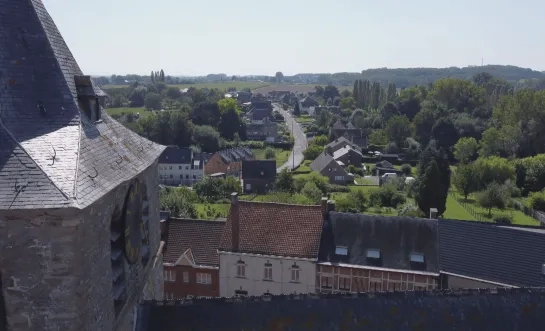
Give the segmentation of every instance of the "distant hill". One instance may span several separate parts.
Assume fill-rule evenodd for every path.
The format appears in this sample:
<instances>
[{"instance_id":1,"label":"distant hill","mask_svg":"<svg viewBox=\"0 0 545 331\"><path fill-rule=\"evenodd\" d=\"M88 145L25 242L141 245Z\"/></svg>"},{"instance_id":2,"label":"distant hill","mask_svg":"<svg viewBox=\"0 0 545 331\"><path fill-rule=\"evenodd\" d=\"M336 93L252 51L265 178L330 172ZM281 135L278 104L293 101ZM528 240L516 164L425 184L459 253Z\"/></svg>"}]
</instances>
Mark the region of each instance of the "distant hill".
<instances>
[{"instance_id":1,"label":"distant hill","mask_svg":"<svg viewBox=\"0 0 545 331\"><path fill-rule=\"evenodd\" d=\"M299 74L294 76L301 80L319 80L315 83L321 84L350 85L357 79L361 79L378 82L382 84L394 83L398 87L407 87L417 85L427 85L441 78L451 77L465 79L470 79L476 74L482 72L486 72L498 78L502 78L511 83L516 84L523 80L538 80L545 79L545 72L536 71L531 69L507 65L489 65L485 66L475 66L459 68L458 67L442 68L398 68L394 69L386 68L370 69L364 70L360 73L348 73L348 72L329 74Z\"/></svg>"}]
</instances>

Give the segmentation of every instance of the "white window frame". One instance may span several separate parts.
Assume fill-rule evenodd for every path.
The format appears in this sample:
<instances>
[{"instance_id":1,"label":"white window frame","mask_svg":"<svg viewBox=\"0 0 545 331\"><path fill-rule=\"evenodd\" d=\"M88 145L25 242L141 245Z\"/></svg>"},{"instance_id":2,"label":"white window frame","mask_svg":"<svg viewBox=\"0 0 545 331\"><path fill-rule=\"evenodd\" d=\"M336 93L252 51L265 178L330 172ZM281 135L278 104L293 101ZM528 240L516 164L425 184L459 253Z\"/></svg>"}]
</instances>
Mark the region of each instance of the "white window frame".
<instances>
[{"instance_id":1,"label":"white window frame","mask_svg":"<svg viewBox=\"0 0 545 331\"><path fill-rule=\"evenodd\" d=\"M210 285L212 282L211 274L209 273L197 273L197 284Z\"/></svg>"},{"instance_id":2,"label":"white window frame","mask_svg":"<svg viewBox=\"0 0 545 331\"><path fill-rule=\"evenodd\" d=\"M238 278L246 278L245 271L246 266L245 263L240 263L240 262L236 264L236 274Z\"/></svg>"},{"instance_id":3,"label":"white window frame","mask_svg":"<svg viewBox=\"0 0 545 331\"><path fill-rule=\"evenodd\" d=\"M291 270L291 282L298 283L300 282L300 269L297 267L292 267Z\"/></svg>"},{"instance_id":4,"label":"white window frame","mask_svg":"<svg viewBox=\"0 0 545 331\"><path fill-rule=\"evenodd\" d=\"M164 280L170 282L175 282L176 280L176 272L174 270L170 270L166 269L168 270L164 270Z\"/></svg>"},{"instance_id":5,"label":"white window frame","mask_svg":"<svg viewBox=\"0 0 545 331\"><path fill-rule=\"evenodd\" d=\"M269 266L266 265L264 269L264 280L271 281L272 281L273 278L272 273L272 266L269 265Z\"/></svg>"},{"instance_id":6,"label":"white window frame","mask_svg":"<svg viewBox=\"0 0 545 331\"><path fill-rule=\"evenodd\" d=\"M188 271L184 271L183 274L183 282L185 283L189 283L189 273Z\"/></svg>"}]
</instances>

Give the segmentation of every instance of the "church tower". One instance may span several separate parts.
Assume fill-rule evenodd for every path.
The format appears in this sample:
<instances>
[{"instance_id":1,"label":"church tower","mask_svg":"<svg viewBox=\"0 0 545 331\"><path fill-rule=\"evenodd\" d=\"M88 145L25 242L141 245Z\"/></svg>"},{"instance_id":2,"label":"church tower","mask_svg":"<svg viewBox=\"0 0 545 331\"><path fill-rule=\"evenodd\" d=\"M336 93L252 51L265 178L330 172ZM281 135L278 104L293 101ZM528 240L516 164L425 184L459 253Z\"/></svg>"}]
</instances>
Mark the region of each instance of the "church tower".
<instances>
[{"instance_id":1,"label":"church tower","mask_svg":"<svg viewBox=\"0 0 545 331\"><path fill-rule=\"evenodd\" d=\"M159 202L157 160L164 148L143 138L124 127L107 115L103 108L106 95L81 71L41 0L0 0L0 298L0 330L131 330L136 303L142 299L162 299L162 268L160 256Z\"/></svg>"}]
</instances>

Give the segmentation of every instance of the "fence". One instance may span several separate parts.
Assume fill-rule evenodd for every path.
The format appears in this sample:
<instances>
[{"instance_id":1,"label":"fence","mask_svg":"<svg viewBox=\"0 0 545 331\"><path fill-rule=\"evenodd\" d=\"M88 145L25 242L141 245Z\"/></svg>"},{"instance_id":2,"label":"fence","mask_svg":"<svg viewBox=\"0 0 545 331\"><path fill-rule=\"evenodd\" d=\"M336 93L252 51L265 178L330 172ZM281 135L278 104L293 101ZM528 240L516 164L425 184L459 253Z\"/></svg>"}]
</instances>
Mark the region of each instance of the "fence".
<instances>
[{"instance_id":1,"label":"fence","mask_svg":"<svg viewBox=\"0 0 545 331\"><path fill-rule=\"evenodd\" d=\"M449 195L455 199L461 206L477 220L480 221L485 221L479 213L475 211L475 209L468 203L465 200L461 199L454 194L450 191L449 190Z\"/></svg>"},{"instance_id":2,"label":"fence","mask_svg":"<svg viewBox=\"0 0 545 331\"><path fill-rule=\"evenodd\" d=\"M531 208L526 206L522 203L519 201L513 199L513 207L518 210L519 210L528 216L529 216L537 220L541 223L541 226L545 226L545 213L541 212L542 211L537 211Z\"/></svg>"}]
</instances>

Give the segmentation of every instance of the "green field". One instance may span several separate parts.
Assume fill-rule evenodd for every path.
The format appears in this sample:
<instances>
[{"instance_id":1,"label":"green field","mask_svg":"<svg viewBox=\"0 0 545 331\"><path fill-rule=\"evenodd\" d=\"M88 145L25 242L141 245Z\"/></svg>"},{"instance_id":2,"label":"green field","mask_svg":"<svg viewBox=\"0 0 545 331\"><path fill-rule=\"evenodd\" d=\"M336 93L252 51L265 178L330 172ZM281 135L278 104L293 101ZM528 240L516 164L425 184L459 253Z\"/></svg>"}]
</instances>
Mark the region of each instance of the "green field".
<instances>
[{"instance_id":1,"label":"green field","mask_svg":"<svg viewBox=\"0 0 545 331\"><path fill-rule=\"evenodd\" d=\"M214 219L222 217L227 217L230 208L230 204L210 204L207 203L203 204L195 204L197 211L197 219Z\"/></svg>"},{"instance_id":2,"label":"green field","mask_svg":"<svg viewBox=\"0 0 545 331\"><path fill-rule=\"evenodd\" d=\"M494 219L494 217L503 216L507 216L511 218L514 225L531 225L536 226L540 225L539 221L529 216L518 210L509 207L504 210L492 209L489 217L488 210L477 205L475 201L475 197L473 194L468 197L467 201L464 202L465 206L459 203L458 204L463 208L467 210L472 210L476 213L478 220L483 221L488 221L492 222ZM456 192L454 192L451 194L459 199L457 200L463 200L462 196ZM456 200L450 196L448 197L456 202ZM470 218L475 220L475 217ZM447 211L448 213L448 206Z\"/></svg>"},{"instance_id":3,"label":"green field","mask_svg":"<svg viewBox=\"0 0 545 331\"><path fill-rule=\"evenodd\" d=\"M231 87L233 87L239 90L246 88L254 89L270 85L269 83L259 82L232 81L227 81L225 82L207 83L185 84L177 84L167 85L170 87L177 87L181 89L192 87L199 89L204 88L213 89L211 88L216 88L221 90L225 90ZM129 85L106 85L101 88L105 89L109 89L129 87Z\"/></svg>"},{"instance_id":4,"label":"green field","mask_svg":"<svg viewBox=\"0 0 545 331\"><path fill-rule=\"evenodd\" d=\"M292 151L288 151L281 149L276 148L278 149L275 149L276 155L275 159L276 161L276 166L279 167L285 163L288 159L291 152ZM251 149L254 154L254 155L257 160L265 160L265 149Z\"/></svg>"},{"instance_id":5,"label":"green field","mask_svg":"<svg viewBox=\"0 0 545 331\"><path fill-rule=\"evenodd\" d=\"M146 111L145 108L141 107L129 108L131 107L122 107L120 108L106 108L106 112L110 115L122 115L122 113L134 113L134 114L138 113L142 117L141 118L149 116L155 112L150 111Z\"/></svg>"}]
</instances>

